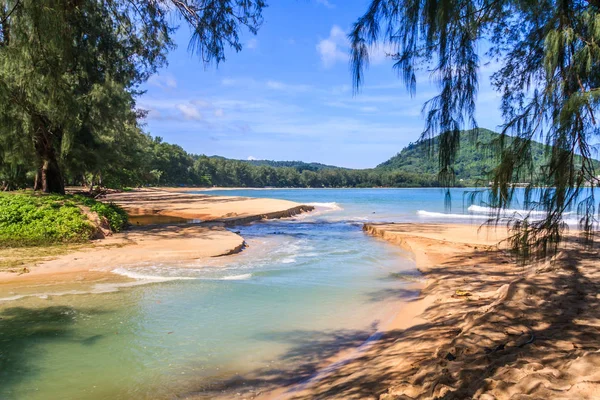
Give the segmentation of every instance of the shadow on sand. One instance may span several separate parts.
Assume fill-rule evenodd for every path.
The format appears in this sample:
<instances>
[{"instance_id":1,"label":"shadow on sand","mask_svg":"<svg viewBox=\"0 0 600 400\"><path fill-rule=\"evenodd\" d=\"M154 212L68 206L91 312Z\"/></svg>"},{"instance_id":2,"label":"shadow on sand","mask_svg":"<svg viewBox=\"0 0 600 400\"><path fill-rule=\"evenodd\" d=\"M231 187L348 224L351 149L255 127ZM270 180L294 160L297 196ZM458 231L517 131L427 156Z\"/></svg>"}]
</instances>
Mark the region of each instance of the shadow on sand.
<instances>
[{"instance_id":1,"label":"shadow on sand","mask_svg":"<svg viewBox=\"0 0 600 400\"><path fill-rule=\"evenodd\" d=\"M440 266L429 268L427 278L436 278L420 296L445 295L443 301L434 302L422 316L425 322L404 330L392 330L372 339L370 345L347 362L338 364L333 371L315 376L326 365L322 362L340 353L361 346L377 328L361 331L296 331L265 335L262 339L286 343L291 347L269 368L222 382L218 385L186 394L183 398L226 398L238 392L243 398L252 398L268 390L284 388L282 398L323 399L464 399L477 398L484 393L507 398L516 393L551 398L563 395L576 386L572 384L574 378L599 384L598 367L600 360L600 271L597 251L576 249L571 246L561 254L556 263L524 269L518 266L502 251L478 251L454 255ZM370 294L373 301L406 294L384 291ZM453 296L457 289L468 291L468 296Z\"/></svg>"}]
</instances>

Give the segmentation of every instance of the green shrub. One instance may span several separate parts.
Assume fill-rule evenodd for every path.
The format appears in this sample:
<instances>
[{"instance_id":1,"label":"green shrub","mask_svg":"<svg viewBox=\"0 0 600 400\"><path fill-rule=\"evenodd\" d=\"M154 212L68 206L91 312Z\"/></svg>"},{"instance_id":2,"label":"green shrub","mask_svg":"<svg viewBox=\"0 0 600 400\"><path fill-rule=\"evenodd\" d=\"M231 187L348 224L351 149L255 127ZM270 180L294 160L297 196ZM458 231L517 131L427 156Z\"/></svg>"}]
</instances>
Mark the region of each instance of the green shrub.
<instances>
[{"instance_id":1,"label":"green shrub","mask_svg":"<svg viewBox=\"0 0 600 400\"><path fill-rule=\"evenodd\" d=\"M78 243L87 241L94 235L95 227L81 210L79 206L84 205L108 220L112 231L121 231L127 224L127 216L124 211L114 204L106 204L81 196L39 195L29 192L21 193L0 193L0 246L7 247L36 246L63 243Z\"/></svg>"},{"instance_id":2,"label":"green shrub","mask_svg":"<svg viewBox=\"0 0 600 400\"><path fill-rule=\"evenodd\" d=\"M128 225L128 217L126 212L118 206L112 203L103 203L87 197L79 195L73 197L81 204L89 207L91 211L96 212L99 216L107 219L109 223L110 227L113 232L120 232Z\"/></svg>"}]
</instances>

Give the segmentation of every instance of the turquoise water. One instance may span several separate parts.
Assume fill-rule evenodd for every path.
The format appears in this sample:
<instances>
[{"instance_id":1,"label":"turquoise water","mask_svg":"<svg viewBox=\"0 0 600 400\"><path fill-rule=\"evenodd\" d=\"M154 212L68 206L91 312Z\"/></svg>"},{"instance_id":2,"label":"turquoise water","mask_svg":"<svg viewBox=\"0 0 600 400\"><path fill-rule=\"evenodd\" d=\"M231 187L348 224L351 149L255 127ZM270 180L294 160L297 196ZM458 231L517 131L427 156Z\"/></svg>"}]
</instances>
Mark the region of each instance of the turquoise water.
<instances>
[{"instance_id":1,"label":"turquoise water","mask_svg":"<svg viewBox=\"0 0 600 400\"><path fill-rule=\"evenodd\" d=\"M251 246L243 252L234 256L184 264L120 265L109 266L119 275L133 278L136 285L105 282L90 287L87 294L70 294L73 290L84 291L77 282L57 295L56 288L40 286L35 295L20 298L18 293L0 293L0 344L0 399L156 399L192 396L209 397L224 390L251 391L266 385L284 385L308 379L324 366L325 360L340 351L357 348L394 316L402 303L416 295L412 279L399 279L398 274L419 276L413 265L399 248L363 234L362 225L366 221L480 222L485 213L462 204L463 191L453 191L452 209L445 209L443 191L438 189L398 189L380 190L362 189L358 190L257 190L225 191L221 194L286 199L316 205L317 211L291 219L265 222L237 228Z\"/></svg>"},{"instance_id":2,"label":"turquoise water","mask_svg":"<svg viewBox=\"0 0 600 400\"><path fill-rule=\"evenodd\" d=\"M343 209L328 217L346 220L369 222L418 222L482 224L489 219L497 216L496 209L489 207L489 194L487 190L471 188L454 188L449 190L447 199L445 189L434 188L404 189L252 189L199 191L195 193L222 195L275 198L311 204L331 206L343 205ZM523 218L527 216L532 219L536 219L546 214L543 210L526 211L523 204L524 189L516 188L511 207L500 215L505 218ZM564 213L565 222L572 226L576 226L578 222L576 206ZM591 194L589 189L583 189L580 200ZM600 197L600 189L595 189L596 198Z\"/></svg>"}]
</instances>

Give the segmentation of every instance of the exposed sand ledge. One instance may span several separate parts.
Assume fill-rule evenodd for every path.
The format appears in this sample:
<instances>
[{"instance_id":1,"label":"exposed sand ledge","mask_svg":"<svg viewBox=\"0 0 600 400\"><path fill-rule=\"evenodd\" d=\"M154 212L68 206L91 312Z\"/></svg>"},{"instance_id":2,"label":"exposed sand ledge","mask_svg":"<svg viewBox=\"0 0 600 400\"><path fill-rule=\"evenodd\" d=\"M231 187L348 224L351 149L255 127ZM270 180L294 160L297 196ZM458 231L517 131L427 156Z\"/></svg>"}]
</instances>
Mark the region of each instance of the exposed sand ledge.
<instances>
[{"instance_id":1,"label":"exposed sand ledge","mask_svg":"<svg viewBox=\"0 0 600 400\"><path fill-rule=\"evenodd\" d=\"M314 207L285 200L258 198L252 198L236 196L217 196L197 194L191 194L175 191L178 189L138 189L132 192L114 193L106 196L101 200L112 202L124 208L130 216L160 216L171 217L208 222L219 222L229 226L254 222L263 219L274 219L290 217L304 212L313 211Z\"/></svg>"},{"instance_id":2,"label":"exposed sand ledge","mask_svg":"<svg viewBox=\"0 0 600 400\"><path fill-rule=\"evenodd\" d=\"M383 335L355 359L302 390L290 392L277 391L275 398L380 399L535 399L565 398L574 399L593 399L600 391L600 270L597 248L587 251L568 243L553 262L521 267L504 251L495 245L507 235L504 229L482 228L466 225L424 224L366 224L364 229L367 233L400 246L411 253L427 282L419 298L403 309Z\"/></svg>"},{"instance_id":3,"label":"exposed sand ledge","mask_svg":"<svg viewBox=\"0 0 600 400\"><path fill-rule=\"evenodd\" d=\"M285 218L313 210L313 207L283 200L217 196L190 195L149 189L144 189L131 192L108 195L104 200L114 202L122 206L132 216L167 216L206 221L200 224L177 225L177 224L136 227L122 233L112 235L102 240L94 241L91 247L67 254L34 266L27 266L31 272L19 275L8 272L0 273L0 285L33 282L41 279L60 280L72 279L85 280L90 276L105 275L119 266L149 263L178 263L236 254L243 250L246 245L242 236L224 228L251 223L259 220ZM91 271L95 273L85 275Z\"/></svg>"}]
</instances>

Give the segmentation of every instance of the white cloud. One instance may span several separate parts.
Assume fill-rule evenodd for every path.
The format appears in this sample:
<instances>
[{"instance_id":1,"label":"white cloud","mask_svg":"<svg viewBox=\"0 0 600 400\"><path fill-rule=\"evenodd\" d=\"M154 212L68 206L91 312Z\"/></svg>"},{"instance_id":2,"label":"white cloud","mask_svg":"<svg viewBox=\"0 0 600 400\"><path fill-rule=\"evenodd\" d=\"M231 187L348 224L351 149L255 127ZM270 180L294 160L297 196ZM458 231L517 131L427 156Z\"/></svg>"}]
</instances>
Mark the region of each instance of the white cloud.
<instances>
[{"instance_id":1,"label":"white cloud","mask_svg":"<svg viewBox=\"0 0 600 400\"><path fill-rule=\"evenodd\" d=\"M320 55L323 66L327 68L331 67L339 61L343 61L348 62L349 58L348 50L349 46L349 43L345 33L339 26L334 25L331 30L328 38L320 41L319 42L316 47Z\"/></svg>"},{"instance_id":2,"label":"white cloud","mask_svg":"<svg viewBox=\"0 0 600 400\"><path fill-rule=\"evenodd\" d=\"M224 110L221 108L217 108L216 110L215 108L214 115L217 117L223 117L224 115Z\"/></svg>"},{"instance_id":3,"label":"white cloud","mask_svg":"<svg viewBox=\"0 0 600 400\"><path fill-rule=\"evenodd\" d=\"M349 61L350 45L347 35L339 26L334 25L331 30L328 38L319 41L316 47L320 55L324 67L328 68L333 66L339 61L347 63ZM388 56L395 53L394 48L390 43L383 43L373 46L369 50L369 62L372 64L380 64L389 58Z\"/></svg>"},{"instance_id":4,"label":"white cloud","mask_svg":"<svg viewBox=\"0 0 600 400\"><path fill-rule=\"evenodd\" d=\"M289 92L306 92L311 90L311 86L302 84L288 84L283 82L270 80L266 82L267 88L274 90Z\"/></svg>"},{"instance_id":5,"label":"white cloud","mask_svg":"<svg viewBox=\"0 0 600 400\"><path fill-rule=\"evenodd\" d=\"M249 156L248 155L247 160L252 161L252 160L256 160L258 159L253 156Z\"/></svg>"},{"instance_id":6,"label":"white cloud","mask_svg":"<svg viewBox=\"0 0 600 400\"><path fill-rule=\"evenodd\" d=\"M191 104L177 104L177 108L181 113L184 117L185 119L198 121L202 119L202 116L196 106L195 106Z\"/></svg>"},{"instance_id":7,"label":"white cloud","mask_svg":"<svg viewBox=\"0 0 600 400\"><path fill-rule=\"evenodd\" d=\"M205 100L200 99L196 99L189 102L195 106L202 108L207 108L211 106L211 104Z\"/></svg>"},{"instance_id":8,"label":"white cloud","mask_svg":"<svg viewBox=\"0 0 600 400\"><path fill-rule=\"evenodd\" d=\"M317 3L323 5L328 8L333 9L331 8L335 8L335 5L333 4L328 0L316 0Z\"/></svg>"},{"instance_id":9,"label":"white cloud","mask_svg":"<svg viewBox=\"0 0 600 400\"><path fill-rule=\"evenodd\" d=\"M223 78L221 82L223 86L233 86L238 82L235 79L227 78Z\"/></svg>"},{"instance_id":10,"label":"white cloud","mask_svg":"<svg viewBox=\"0 0 600 400\"><path fill-rule=\"evenodd\" d=\"M172 75L168 74L166 75L152 75L148 80L148 84L157 87L164 89L173 89L177 87L177 81Z\"/></svg>"},{"instance_id":11,"label":"white cloud","mask_svg":"<svg viewBox=\"0 0 600 400\"><path fill-rule=\"evenodd\" d=\"M256 49L258 46L258 40L255 38L251 38L251 39L247 41L246 46L247 49Z\"/></svg>"},{"instance_id":12,"label":"white cloud","mask_svg":"<svg viewBox=\"0 0 600 400\"><path fill-rule=\"evenodd\" d=\"M379 64L383 62L388 59L390 54L396 53L392 45L387 43L380 44L373 46L369 49L369 62L373 64Z\"/></svg>"},{"instance_id":13,"label":"white cloud","mask_svg":"<svg viewBox=\"0 0 600 400\"><path fill-rule=\"evenodd\" d=\"M377 112L378 110L378 108L373 106L364 106L366 107L362 107L359 109L363 112L367 112L370 113Z\"/></svg>"}]
</instances>

